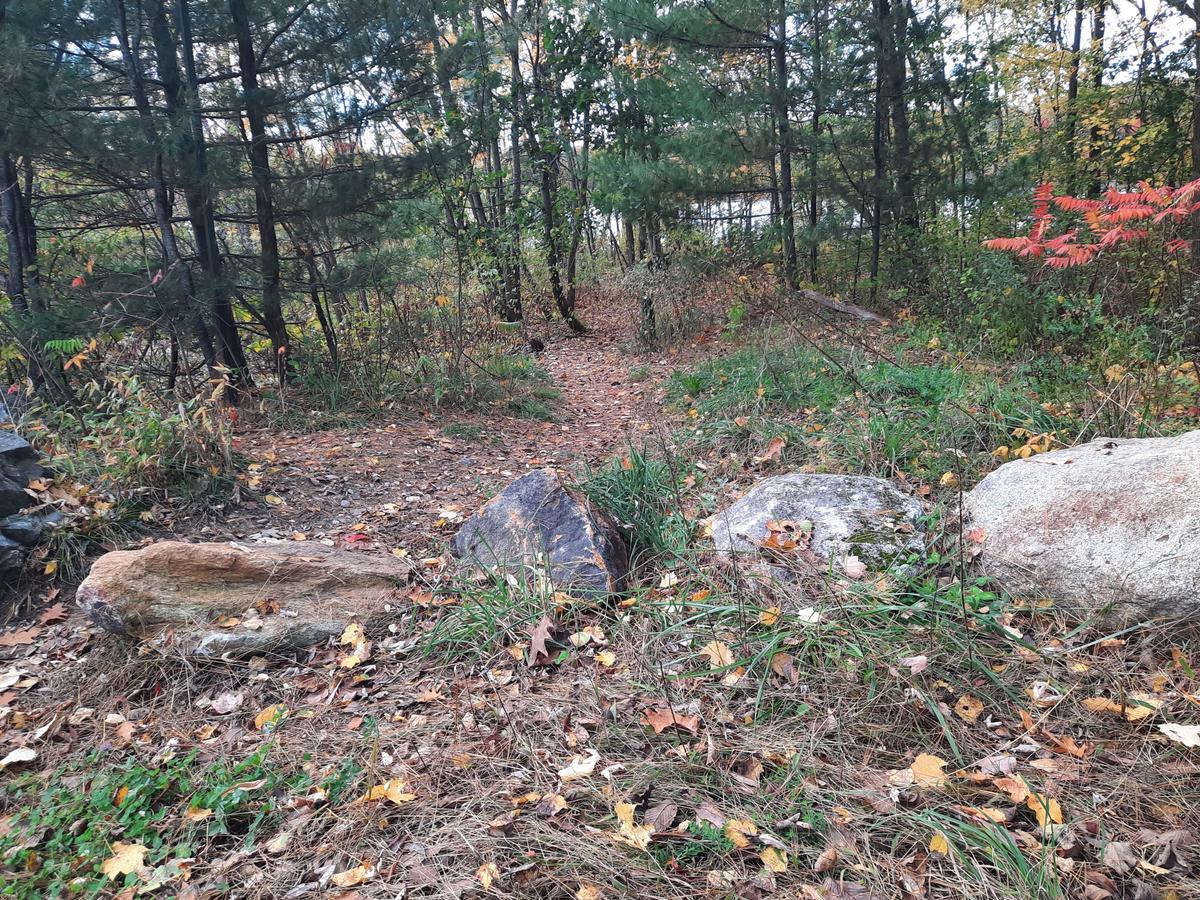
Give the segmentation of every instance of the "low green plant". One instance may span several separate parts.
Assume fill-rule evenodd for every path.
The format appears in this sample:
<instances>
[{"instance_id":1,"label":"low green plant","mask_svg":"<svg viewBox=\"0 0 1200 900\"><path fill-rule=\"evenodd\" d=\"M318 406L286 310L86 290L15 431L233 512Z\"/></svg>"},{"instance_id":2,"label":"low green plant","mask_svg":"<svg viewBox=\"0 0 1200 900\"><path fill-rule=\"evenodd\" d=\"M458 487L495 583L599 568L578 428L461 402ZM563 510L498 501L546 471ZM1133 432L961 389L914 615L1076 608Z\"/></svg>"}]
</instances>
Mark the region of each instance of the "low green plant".
<instances>
[{"instance_id":1,"label":"low green plant","mask_svg":"<svg viewBox=\"0 0 1200 900\"><path fill-rule=\"evenodd\" d=\"M623 455L597 470L588 471L579 485L586 495L603 510L612 515L625 535L629 549L631 566L635 571L652 563L671 560L684 553L692 527L683 511L683 481L687 474L678 461L665 455L653 456L646 449L630 446Z\"/></svg>"},{"instance_id":2,"label":"low green plant","mask_svg":"<svg viewBox=\"0 0 1200 900\"><path fill-rule=\"evenodd\" d=\"M150 763L100 750L57 769L46 779L29 774L9 782L0 801L8 817L0 836L0 866L7 874L0 895L11 897L98 896L140 883L138 874L119 874L110 879L102 869L118 842L144 848L144 863L163 883L180 876L180 860L236 848L252 849L282 821L284 796L309 789L312 779L302 771L289 770L272 757L269 743L238 763L220 759L202 766L196 751ZM353 776L348 769L337 783L343 785Z\"/></svg>"}]
</instances>

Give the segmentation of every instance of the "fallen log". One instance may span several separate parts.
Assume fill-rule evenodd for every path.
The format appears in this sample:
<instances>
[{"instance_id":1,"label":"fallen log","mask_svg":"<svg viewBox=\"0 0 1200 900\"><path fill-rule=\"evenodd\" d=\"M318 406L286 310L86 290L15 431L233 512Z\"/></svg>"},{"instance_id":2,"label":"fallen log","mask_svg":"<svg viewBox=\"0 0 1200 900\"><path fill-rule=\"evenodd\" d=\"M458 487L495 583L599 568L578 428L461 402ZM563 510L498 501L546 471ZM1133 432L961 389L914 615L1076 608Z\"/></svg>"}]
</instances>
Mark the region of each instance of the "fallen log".
<instances>
[{"instance_id":1,"label":"fallen log","mask_svg":"<svg viewBox=\"0 0 1200 900\"><path fill-rule=\"evenodd\" d=\"M800 296L818 305L845 315L849 315L865 321L881 324L886 324L888 320L869 310L855 304L835 299L812 289L801 288L796 291Z\"/></svg>"}]
</instances>

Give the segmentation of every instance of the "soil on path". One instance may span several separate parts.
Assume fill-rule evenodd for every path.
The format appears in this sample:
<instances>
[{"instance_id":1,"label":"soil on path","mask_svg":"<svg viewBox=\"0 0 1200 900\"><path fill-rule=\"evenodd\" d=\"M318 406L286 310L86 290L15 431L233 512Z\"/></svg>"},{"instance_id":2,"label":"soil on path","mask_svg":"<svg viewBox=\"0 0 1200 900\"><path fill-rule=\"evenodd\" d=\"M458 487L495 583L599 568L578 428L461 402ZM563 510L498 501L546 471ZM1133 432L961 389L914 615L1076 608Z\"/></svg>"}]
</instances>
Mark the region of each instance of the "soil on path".
<instances>
[{"instance_id":1,"label":"soil on path","mask_svg":"<svg viewBox=\"0 0 1200 900\"><path fill-rule=\"evenodd\" d=\"M673 371L704 351L712 336L702 332L683 345L641 355L632 350L635 317L628 311L586 297L580 298L588 332L578 336L555 324L543 333L545 348L537 358L561 396L553 404L554 421L540 421L496 412L410 411L403 420L291 433L262 427L237 434L235 448L250 461L254 491L245 493L242 500L178 512L156 536L197 540L271 540L297 537L379 549L404 549L416 555L437 552L461 520L496 490L528 469L547 466L568 469L579 464L599 465L630 442L639 442L666 422L663 382Z\"/></svg>"}]
</instances>

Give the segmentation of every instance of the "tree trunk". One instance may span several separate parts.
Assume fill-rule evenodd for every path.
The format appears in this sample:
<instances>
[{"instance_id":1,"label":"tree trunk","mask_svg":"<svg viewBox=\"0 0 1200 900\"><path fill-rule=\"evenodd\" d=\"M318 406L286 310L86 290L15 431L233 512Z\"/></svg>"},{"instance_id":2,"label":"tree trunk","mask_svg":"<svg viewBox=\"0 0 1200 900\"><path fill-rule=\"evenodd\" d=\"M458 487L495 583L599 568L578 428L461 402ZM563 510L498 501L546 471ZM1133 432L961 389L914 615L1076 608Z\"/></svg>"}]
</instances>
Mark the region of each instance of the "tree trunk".
<instances>
[{"instance_id":1,"label":"tree trunk","mask_svg":"<svg viewBox=\"0 0 1200 900\"><path fill-rule=\"evenodd\" d=\"M817 281L818 254L819 246L817 231L819 221L819 205L818 182L821 119L823 99L822 84L823 71L822 44L825 5L818 3L814 9L813 22L813 69L812 110L810 127L811 143L809 150L809 194L808 203L809 281L815 285Z\"/></svg>"},{"instance_id":2,"label":"tree trunk","mask_svg":"<svg viewBox=\"0 0 1200 900\"><path fill-rule=\"evenodd\" d=\"M785 0L779 0L777 7L777 23L778 33L773 43L775 70L774 103L777 122L782 236L784 256L784 279L789 292L796 289L798 268L795 230L792 173L792 146L790 122L787 13Z\"/></svg>"},{"instance_id":3,"label":"tree trunk","mask_svg":"<svg viewBox=\"0 0 1200 900\"><path fill-rule=\"evenodd\" d=\"M195 309L195 290L190 267L182 257L175 231L173 219L173 206L167 184L162 143L154 119L142 71L137 37L131 42L127 19L126 0L113 0L118 29L117 36L143 136L152 149L151 178L153 211L162 251L162 277L165 282L177 276L184 286L187 303L185 321L190 319L202 357L211 375L217 364L216 353L211 334L202 315ZM178 352L177 339L173 333L173 351Z\"/></svg>"},{"instance_id":4,"label":"tree trunk","mask_svg":"<svg viewBox=\"0 0 1200 900\"><path fill-rule=\"evenodd\" d=\"M27 263L25 258L26 244L23 233L24 219L21 209L23 197L15 163L8 154L0 154L0 216L3 220L7 249L7 260L6 291L15 310L22 315L28 315L30 306L25 289L25 274Z\"/></svg>"},{"instance_id":5,"label":"tree trunk","mask_svg":"<svg viewBox=\"0 0 1200 900\"><path fill-rule=\"evenodd\" d=\"M520 144L521 75L520 66L520 36L518 0L510 0L508 25L511 30L511 39L509 45L509 56L511 84L511 114L509 135L511 157L512 187L507 254L509 258L509 279L506 289L507 294L502 314L506 321L514 322L522 320L521 270L522 266L520 209L523 189Z\"/></svg>"},{"instance_id":6,"label":"tree trunk","mask_svg":"<svg viewBox=\"0 0 1200 900\"><path fill-rule=\"evenodd\" d=\"M251 137L248 153L254 187L256 217L259 231L262 290L262 314L272 345L273 359L280 385L287 381L289 344L283 310L279 252L272 192L272 184L266 132L266 111L263 93L258 84L258 67L245 0L228 0L236 39L244 107Z\"/></svg>"},{"instance_id":7,"label":"tree trunk","mask_svg":"<svg viewBox=\"0 0 1200 900\"><path fill-rule=\"evenodd\" d=\"M187 82L185 86L180 70L177 44L171 32L163 0L158 0L153 5L151 30L162 88L175 139L178 175L193 232L199 264L204 275L203 294L215 328L219 362L226 368L229 385L223 396L227 402L236 403L239 398L239 385L249 382L249 374L233 314L230 288L224 277L222 260L216 236L211 185L208 178L204 140L196 91L197 81L191 43L189 14L185 0L179 0L179 23Z\"/></svg>"},{"instance_id":8,"label":"tree trunk","mask_svg":"<svg viewBox=\"0 0 1200 900\"><path fill-rule=\"evenodd\" d=\"M1105 60L1104 48L1106 0L1094 0L1090 60L1092 87L1094 94L1093 102L1099 105L1102 101L1101 94L1103 87ZM1089 135L1089 167L1091 171L1091 179L1089 183L1089 196L1098 197L1101 191L1103 174L1100 163L1101 131L1098 122L1091 127Z\"/></svg>"},{"instance_id":9,"label":"tree trunk","mask_svg":"<svg viewBox=\"0 0 1200 900\"><path fill-rule=\"evenodd\" d=\"M1070 174L1069 190L1072 194L1077 189L1076 180L1077 161L1076 140L1078 113L1078 91L1081 54L1082 25L1084 14L1084 0L1075 0L1075 10L1071 51L1071 59L1068 79L1065 124L1065 142L1068 170Z\"/></svg>"},{"instance_id":10,"label":"tree trunk","mask_svg":"<svg viewBox=\"0 0 1200 900\"><path fill-rule=\"evenodd\" d=\"M872 301L877 296L880 271L880 260L886 167L884 143L888 112L888 95L890 84L886 76L885 45L885 30L888 26L888 0L874 0L876 19L875 52L875 95L872 143L873 171L871 223L871 246L869 275Z\"/></svg>"}]
</instances>

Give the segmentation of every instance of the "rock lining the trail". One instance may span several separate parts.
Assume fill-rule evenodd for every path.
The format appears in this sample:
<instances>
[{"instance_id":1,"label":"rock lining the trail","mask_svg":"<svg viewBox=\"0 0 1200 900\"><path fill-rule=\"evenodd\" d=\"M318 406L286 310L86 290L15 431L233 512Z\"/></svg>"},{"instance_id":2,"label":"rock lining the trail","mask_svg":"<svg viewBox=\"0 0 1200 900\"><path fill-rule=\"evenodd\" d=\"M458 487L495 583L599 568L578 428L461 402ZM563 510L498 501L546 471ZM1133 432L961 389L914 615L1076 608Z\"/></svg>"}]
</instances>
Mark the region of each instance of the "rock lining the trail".
<instances>
[{"instance_id":1,"label":"rock lining the trail","mask_svg":"<svg viewBox=\"0 0 1200 900\"><path fill-rule=\"evenodd\" d=\"M546 468L529 472L510 483L502 492L485 504L464 523L452 542L452 552L459 558L524 582L543 581L555 590L596 596L622 591L628 576L628 549L615 523L580 494L566 487L555 469Z\"/></svg>"},{"instance_id":2,"label":"rock lining the trail","mask_svg":"<svg viewBox=\"0 0 1200 900\"><path fill-rule=\"evenodd\" d=\"M196 657L237 656L311 646L341 633L348 622L377 613L413 575L412 563L396 557L342 550L306 542L254 545L163 541L140 549L110 552L98 559L77 592L77 601L90 618L110 632L177 647Z\"/></svg>"},{"instance_id":3,"label":"rock lining the trail","mask_svg":"<svg viewBox=\"0 0 1200 900\"><path fill-rule=\"evenodd\" d=\"M812 523L807 549L821 561L839 569L849 557L855 557L870 570L883 571L904 565L912 557L925 556L924 530L920 520L923 512L920 502L886 479L857 475L793 473L763 478L728 508L710 518L709 527L715 547L724 557L755 560L772 531L771 525L807 530L806 523Z\"/></svg>"},{"instance_id":4,"label":"rock lining the trail","mask_svg":"<svg viewBox=\"0 0 1200 900\"><path fill-rule=\"evenodd\" d=\"M40 464L37 452L25 439L12 430L0 428L0 576L10 588L15 582L15 575L23 569L30 550L42 541L47 531L63 518L61 514L54 510L23 512L36 502L26 489L32 480L48 477L48 471Z\"/></svg>"},{"instance_id":5,"label":"rock lining the trail","mask_svg":"<svg viewBox=\"0 0 1200 900\"><path fill-rule=\"evenodd\" d=\"M1162 616L1200 621L1200 434L1199 430L1174 437L1139 439L1098 439L1083 445L1006 463L983 479L965 498L966 527L981 549L975 566L1006 592L1028 599L1048 598L1078 614L1091 615L1109 610L1120 617L1144 618Z\"/></svg>"}]
</instances>

